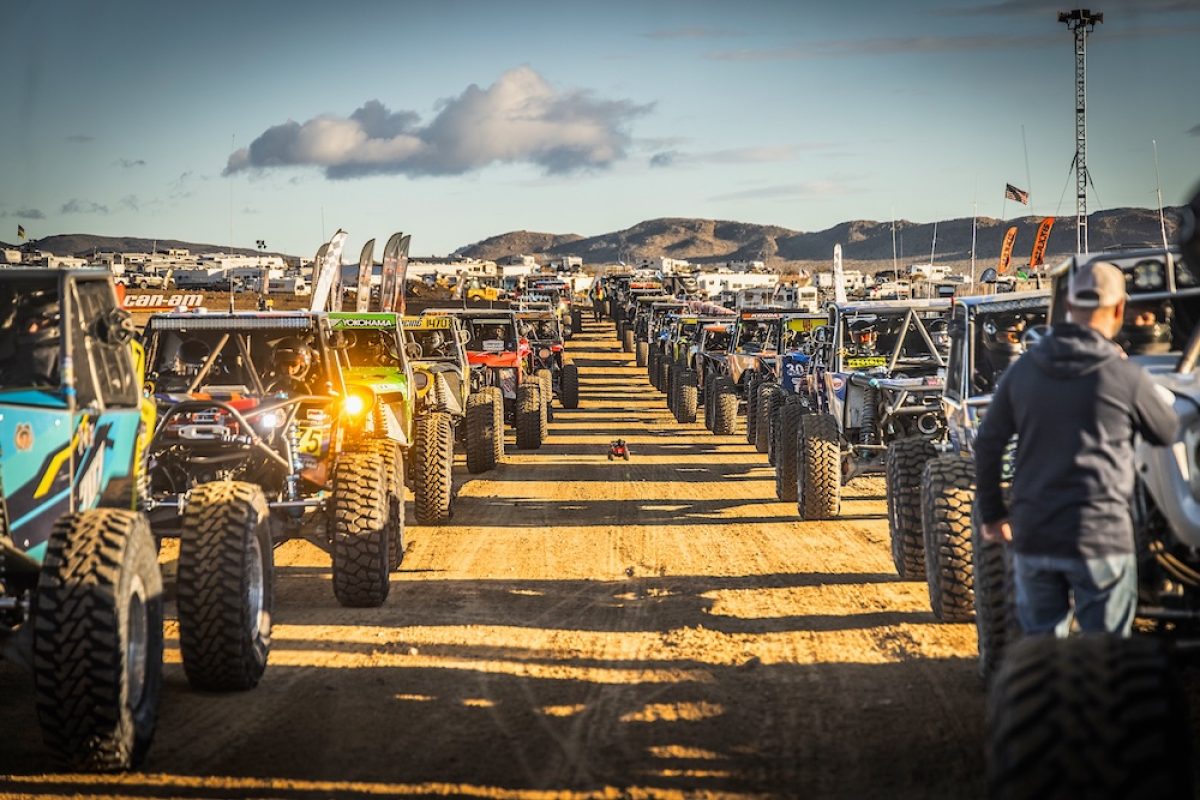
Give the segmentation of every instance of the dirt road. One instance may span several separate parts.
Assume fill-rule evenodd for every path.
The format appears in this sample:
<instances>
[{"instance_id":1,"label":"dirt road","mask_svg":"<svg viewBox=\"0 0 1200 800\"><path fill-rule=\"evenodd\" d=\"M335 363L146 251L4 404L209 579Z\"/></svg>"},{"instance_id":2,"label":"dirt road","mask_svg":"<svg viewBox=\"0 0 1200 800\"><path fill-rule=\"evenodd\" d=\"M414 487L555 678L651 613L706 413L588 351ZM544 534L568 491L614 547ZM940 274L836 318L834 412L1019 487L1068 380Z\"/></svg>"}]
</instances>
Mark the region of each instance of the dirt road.
<instances>
[{"instance_id":1,"label":"dirt road","mask_svg":"<svg viewBox=\"0 0 1200 800\"><path fill-rule=\"evenodd\" d=\"M499 470L476 478L457 465L462 488L452 525L409 528L410 549L382 610L343 609L333 600L327 556L306 542L290 542L278 551L279 577L274 644L266 677L254 692L206 696L187 687L170 628L166 685L155 743L143 774L97 777L59 774L40 748L27 678L11 664L0 668L0 791L41 797L131 795L142 797L356 797L437 793L497 797L800 795L811 797L961 797L981 795L983 695L974 671L972 626L937 624L928 610L923 584L898 582L890 564L881 480L852 484L841 521L797 524L792 505L775 502L771 469L742 437L714 437L700 425L678 426L606 326L596 325L570 343L582 373L582 408L556 412L548 443L538 452L512 455ZM606 444L618 436L630 442L632 462L607 462Z\"/></svg>"}]
</instances>

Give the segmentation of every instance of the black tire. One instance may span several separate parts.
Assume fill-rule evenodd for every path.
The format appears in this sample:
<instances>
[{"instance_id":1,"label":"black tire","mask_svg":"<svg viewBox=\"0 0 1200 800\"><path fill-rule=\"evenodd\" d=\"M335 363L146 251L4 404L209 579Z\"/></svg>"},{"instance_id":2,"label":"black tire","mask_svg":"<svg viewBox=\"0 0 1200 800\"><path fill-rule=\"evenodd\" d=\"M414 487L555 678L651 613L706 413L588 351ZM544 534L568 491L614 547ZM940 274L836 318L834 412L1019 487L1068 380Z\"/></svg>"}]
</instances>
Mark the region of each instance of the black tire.
<instances>
[{"instance_id":1,"label":"black tire","mask_svg":"<svg viewBox=\"0 0 1200 800\"><path fill-rule=\"evenodd\" d=\"M886 458L886 489L891 550L894 564L898 575L905 580L925 580L924 539L921 528L921 502L920 484L925 464L937 454L931 442L918 436L893 441L888 448Z\"/></svg>"},{"instance_id":2,"label":"black tire","mask_svg":"<svg viewBox=\"0 0 1200 800\"><path fill-rule=\"evenodd\" d=\"M144 515L121 509L96 509L62 516L55 524L49 540L34 599L32 634L33 679L39 723L48 750L74 770L99 771L127 770L138 766L148 750L156 725L161 685L163 645L163 612L162 583L154 540Z\"/></svg>"},{"instance_id":3,"label":"black tire","mask_svg":"<svg viewBox=\"0 0 1200 800\"><path fill-rule=\"evenodd\" d=\"M972 514L972 541L974 605L980 675L989 682L1003 661L1010 645L1021 636L1015 608L1015 590L1012 576L1011 545L983 541L977 515Z\"/></svg>"},{"instance_id":4,"label":"black tire","mask_svg":"<svg viewBox=\"0 0 1200 800\"><path fill-rule=\"evenodd\" d=\"M622 350L627 353L633 352L635 342L634 339L634 332L632 328L628 326L623 329L621 338L622 344Z\"/></svg>"},{"instance_id":5,"label":"black tire","mask_svg":"<svg viewBox=\"0 0 1200 800\"><path fill-rule=\"evenodd\" d=\"M247 482L219 481L199 485L191 491L181 519L177 580L177 597L180 650L188 681L196 689L234 691L254 688L266 668L270 644L274 586L273 553L268 507L261 487Z\"/></svg>"},{"instance_id":6,"label":"black tire","mask_svg":"<svg viewBox=\"0 0 1200 800\"><path fill-rule=\"evenodd\" d=\"M573 364L565 364L560 375L560 404L565 409L577 409L579 405L579 368Z\"/></svg>"},{"instance_id":7,"label":"black tire","mask_svg":"<svg viewBox=\"0 0 1200 800\"><path fill-rule=\"evenodd\" d=\"M974 618L973 570L971 552L971 512L975 490L973 461L957 455L944 455L932 459L926 464L921 481L921 511L927 584L932 611L937 618L945 622L967 622Z\"/></svg>"},{"instance_id":8,"label":"black tire","mask_svg":"<svg viewBox=\"0 0 1200 800\"><path fill-rule=\"evenodd\" d=\"M657 378L658 382L658 388L669 396L670 388L670 382L669 371L671 366L666 359L660 357L656 365Z\"/></svg>"},{"instance_id":9,"label":"black tire","mask_svg":"<svg viewBox=\"0 0 1200 800\"><path fill-rule=\"evenodd\" d=\"M435 412L417 418L415 422L414 442L411 468L413 476L414 508L417 521L424 524L441 524L452 517L453 489L453 422L449 414L442 412Z\"/></svg>"},{"instance_id":10,"label":"black tire","mask_svg":"<svg viewBox=\"0 0 1200 800\"><path fill-rule=\"evenodd\" d=\"M572 334L582 332L583 322L583 313L581 309L577 308L572 308L571 313L571 320Z\"/></svg>"},{"instance_id":11,"label":"black tire","mask_svg":"<svg viewBox=\"0 0 1200 800\"><path fill-rule=\"evenodd\" d=\"M807 520L820 520L837 518L840 512L841 463L840 437L834 417L827 414L807 414L801 416L798 427L798 446L796 455L797 493L797 509L801 518Z\"/></svg>"},{"instance_id":12,"label":"black tire","mask_svg":"<svg viewBox=\"0 0 1200 800\"><path fill-rule=\"evenodd\" d=\"M500 387L496 386L488 386L482 392L492 398L492 424L495 434L491 441L493 446L493 460L495 464L503 463L505 448L505 398Z\"/></svg>"},{"instance_id":13,"label":"black tire","mask_svg":"<svg viewBox=\"0 0 1200 800\"><path fill-rule=\"evenodd\" d=\"M531 450L540 448L542 441L542 424L543 407L539 382L527 381L518 386L517 393L515 417L516 438L517 448Z\"/></svg>"},{"instance_id":14,"label":"black tire","mask_svg":"<svg viewBox=\"0 0 1200 800\"><path fill-rule=\"evenodd\" d=\"M494 397L489 393L479 392L468 396L465 419L466 431L466 459L468 472L476 474L493 469L496 465L494 441L496 437L502 436L502 430L497 430L494 425Z\"/></svg>"},{"instance_id":15,"label":"black tire","mask_svg":"<svg viewBox=\"0 0 1200 800\"><path fill-rule=\"evenodd\" d=\"M1049 798L1093 798L1108 799L1193 798L1192 745L1187 701L1174 667L1160 642L1150 639L1126 639L1104 634L1089 634L1062 640L1040 636L1015 643L994 681L988 697L987 781L989 797L999 800L1017 800Z\"/></svg>"},{"instance_id":16,"label":"black tire","mask_svg":"<svg viewBox=\"0 0 1200 800\"><path fill-rule=\"evenodd\" d=\"M799 438L800 422L803 415L803 408L797 403L784 403L779 410L780 419L777 428L775 475L776 493L778 500L785 502L797 502L797 457L800 445Z\"/></svg>"},{"instance_id":17,"label":"black tire","mask_svg":"<svg viewBox=\"0 0 1200 800\"><path fill-rule=\"evenodd\" d=\"M761 382L758 375L751 372L747 377L745 389L746 415L745 435L747 444L755 444L758 418L758 389Z\"/></svg>"},{"instance_id":18,"label":"black tire","mask_svg":"<svg viewBox=\"0 0 1200 800\"><path fill-rule=\"evenodd\" d=\"M677 380L676 405L676 418L678 422L688 424L695 423L697 416L698 394L697 376L694 371L684 369L679 375Z\"/></svg>"},{"instance_id":19,"label":"black tire","mask_svg":"<svg viewBox=\"0 0 1200 800\"><path fill-rule=\"evenodd\" d=\"M767 454L769 450L770 434L770 422L780 395L779 385L772 381L759 382L756 406L757 411L754 443L757 452Z\"/></svg>"},{"instance_id":20,"label":"black tire","mask_svg":"<svg viewBox=\"0 0 1200 800\"><path fill-rule=\"evenodd\" d=\"M371 442L367 449L379 455L383 459L386 483L389 487L389 567L393 570L398 569L402 562L406 548L404 510L406 478L403 452L397 443L389 439L379 439Z\"/></svg>"},{"instance_id":21,"label":"black tire","mask_svg":"<svg viewBox=\"0 0 1200 800\"><path fill-rule=\"evenodd\" d=\"M677 404L679 375L683 369L677 364L670 364L667 371L667 377L666 384L667 388L666 395L666 404L673 417L678 421Z\"/></svg>"},{"instance_id":22,"label":"black tire","mask_svg":"<svg viewBox=\"0 0 1200 800\"><path fill-rule=\"evenodd\" d=\"M646 358L646 367L648 380L653 387L660 390L663 388L659 381L659 374L658 365L660 357L656 350L648 350Z\"/></svg>"},{"instance_id":23,"label":"black tire","mask_svg":"<svg viewBox=\"0 0 1200 800\"><path fill-rule=\"evenodd\" d=\"M383 604L389 593L389 554L388 517L390 510L384 482L385 470L380 456L367 452L342 453L335 467L329 525L332 548L333 593L340 604L349 607L377 607Z\"/></svg>"},{"instance_id":24,"label":"black tire","mask_svg":"<svg viewBox=\"0 0 1200 800\"><path fill-rule=\"evenodd\" d=\"M553 419L549 410L552 406L554 395L553 374L550 369L544 368L536 371L535 376L541 385L542 395L546 400L549 418Z\"/></svg>"},{"instance_id":25,"label":"black tire","mask_svg":"<svg viewBox=\"0 0 1200 800\"><path fill-rule=\"evenodd\" d=\"M736 387L729 377L718 378L714 391L713 433L717 435L733 435L736 430L737 413L739 402Z\"/></svg>"},{"instance_id":26,"label":"black tire","mask_svg":"<svg viewBox=\"0 0 1200 800\"><path fill-rule=\"evenodd\" d=\"M706 377L703 388L704 424L706 430L712 431L713 427L714 411L714 400L713 393L714 379L711 375Z\"/></svg>"},{"instance_id":27,"label":"black tire","mask_svg":"<svg viewBox=\"0 0 1200 800\"><path fill-rule=\"evenodd\" d=\"M649 347L648 342L644 341L637 341L635 345L635 362L637 367L646 368L648 363Z\"/></svg>"}]
</instances>

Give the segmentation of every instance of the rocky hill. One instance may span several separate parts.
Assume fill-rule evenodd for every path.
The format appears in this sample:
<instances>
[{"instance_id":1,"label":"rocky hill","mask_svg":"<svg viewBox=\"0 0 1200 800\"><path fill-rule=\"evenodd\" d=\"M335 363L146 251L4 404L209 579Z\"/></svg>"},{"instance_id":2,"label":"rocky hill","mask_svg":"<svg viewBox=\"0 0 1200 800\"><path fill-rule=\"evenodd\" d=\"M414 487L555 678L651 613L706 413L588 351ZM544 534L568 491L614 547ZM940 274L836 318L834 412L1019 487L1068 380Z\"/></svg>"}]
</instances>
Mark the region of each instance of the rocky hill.
<instances>
[{"instance_id":1,"label":"rocky hill","mask_svg":"<svg viewBox=\"0 0 1200 800\"><path fill-rule=\"evenodd\" d=\"M685 259L698 263L767 257L773 262L829 261L834 245L840 243L847 261L890 261L893 253L892 223L861 220L849 221L819 232L801 232L775 226L739 222L684 218L661 218L642 222L624 230L588 237L522 231L496 236L459 250L466 256L496 260L510 255L579 256L587 263L626 261L663 256ZM1097 212L1089 216L1090 250L1096 250L1117 245L1148 245L1162 241L1158 215L1153 209L1123 208ZM1006 221L981 216L976 225L976 255L979 260L998 259L1006 229L1013 224L1019 228L1013 258L1016 264L1028 258L1040 217L1027 217ZM937 222L935 258L939 261L965 261L971 257L972 220L968 217ZM901 220L896 223L896 250L904 263L929 261L935 225ZM1049 239L1048 257L1065 255L1075 250L1075 218L1059 217ZM1178 209L1167 209L1167 234L1173 239L1178 222Z\"/></svg>"},{"instance_id":2,"label":"rocky hill","mask_svg":"<svg viewBox=\"0 0 1200 800\"><path fill-rule=\"evenodd\" d=\"M19 249L29 243L35 249L61 256L88 257L95 252L149 252L156 247L160 253L170 249L188 249L192 254L218 252L245 255L259 255L259 250L243 248L231 248L227 246L189 242L170 239L157 239L134 237L118 237L87 234L62 234L44 237L28 243L10 244L0 243L0 246ZM284 255L269 250L266 255Z\"/></svg>"}]
</instances>

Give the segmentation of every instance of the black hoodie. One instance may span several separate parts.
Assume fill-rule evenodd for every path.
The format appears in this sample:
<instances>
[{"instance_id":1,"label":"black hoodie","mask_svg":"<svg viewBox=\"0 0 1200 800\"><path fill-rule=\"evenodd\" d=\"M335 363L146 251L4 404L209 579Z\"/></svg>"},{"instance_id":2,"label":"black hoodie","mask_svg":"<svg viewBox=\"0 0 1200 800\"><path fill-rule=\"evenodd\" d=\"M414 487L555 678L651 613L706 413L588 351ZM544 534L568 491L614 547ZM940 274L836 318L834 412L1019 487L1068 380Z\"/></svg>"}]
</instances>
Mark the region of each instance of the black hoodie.
<instances>
[{"instance_id":1,"label":"black hoodie","mask_svg":"<svg viewBox=\"0 0 1200 800\"><path fill-rule=\"evenodd\" d=\"M1173 442L1179 420L1170 405L1159 395L1151 378L1138 364L1124 359L1118 346L1093 329L1073 324L1060 324L1005 372L986 412L975 443L978 513L983 522L1011 519L1014 549L1023 554L1090 558L1135 552L1130 507L1134 485L1134 437L1136 433L1154 446ZM1006 509L1000 486L1002 453L1014 432L1018 439L1010 509Z\"/></svg>"}]
</instances>

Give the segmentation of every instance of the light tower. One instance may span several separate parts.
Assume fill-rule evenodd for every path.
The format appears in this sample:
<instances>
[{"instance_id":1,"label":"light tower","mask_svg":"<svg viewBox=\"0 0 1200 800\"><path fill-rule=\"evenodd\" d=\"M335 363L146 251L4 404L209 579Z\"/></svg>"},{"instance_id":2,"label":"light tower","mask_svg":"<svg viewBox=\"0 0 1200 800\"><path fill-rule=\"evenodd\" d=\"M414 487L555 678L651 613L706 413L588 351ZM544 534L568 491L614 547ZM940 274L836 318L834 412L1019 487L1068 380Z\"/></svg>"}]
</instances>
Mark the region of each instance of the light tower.
<instances>
[{"instance_id":1,"label":"light tower","mask_svg":"<svg viewBox=\"0 0 1200 800\"><path fill-rule=\"evenodd\" d=\"M1089 179L1086 163L1086 40L1097 24L1103 23L1103 14L1085 9L1076 9L1069 12L1059 12L1057 21L1065 23L1074 36L1075 48L1075 69L1076 149L1074 159L1077 190L1077 252L1088 252L1087 214L1086 190Z\"/></svg>"}]
</instances>

